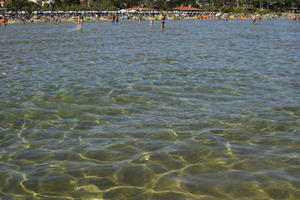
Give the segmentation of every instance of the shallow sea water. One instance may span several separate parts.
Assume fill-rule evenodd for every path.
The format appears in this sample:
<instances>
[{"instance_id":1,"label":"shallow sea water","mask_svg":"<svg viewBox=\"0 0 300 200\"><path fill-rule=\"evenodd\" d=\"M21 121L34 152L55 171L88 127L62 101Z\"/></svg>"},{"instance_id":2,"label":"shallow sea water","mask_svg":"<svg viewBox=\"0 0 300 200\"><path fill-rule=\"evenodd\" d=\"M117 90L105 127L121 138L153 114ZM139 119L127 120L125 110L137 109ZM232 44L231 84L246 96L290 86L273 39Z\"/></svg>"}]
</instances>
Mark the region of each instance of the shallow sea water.
<instances>
[{"instance_id":1,"label":"shallow sea water","mask_svg":"<svg viewBox=\"0 0 300 200\"><path fill-rule=\"evenodd\" d=\"M239 20L227 22L223 21L167 21L165 31L160 30L158 21L152 27L147 23L85 23L82 31L76 31L76 24L66 23L57 26L48 23L40 24L10 25L0 30L0 199L6 200L11 199L63 200L67 199L102 200L196 200L235 199L267 200L300 199L300 23L285 20L263 21L256 24Z\"/></svg>"}]
</instances>

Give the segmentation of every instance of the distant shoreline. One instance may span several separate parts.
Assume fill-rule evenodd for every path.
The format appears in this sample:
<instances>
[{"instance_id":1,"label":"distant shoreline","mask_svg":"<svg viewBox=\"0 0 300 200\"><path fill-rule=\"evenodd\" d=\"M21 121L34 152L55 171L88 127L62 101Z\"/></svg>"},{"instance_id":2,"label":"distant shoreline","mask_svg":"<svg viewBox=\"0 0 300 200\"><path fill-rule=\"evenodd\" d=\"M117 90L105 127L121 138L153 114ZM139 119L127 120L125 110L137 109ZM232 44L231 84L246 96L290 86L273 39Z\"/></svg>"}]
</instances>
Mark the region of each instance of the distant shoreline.
<instances>
[{"instance_id":1,"label":"distant shoreline","mask_svg":"<svg viewBox=\"0 0 300 200\"><path fill-rule=\"evenodd\" d=\"M247 14L249 15L241 14L232 14L224 13L220 14L212 13L206 14L200 14L189 16L190 15L183 16L167 15L167 20L193 20L197 21L222 20L253 20L254 17L260 20L271 19L286 19L291 20L300 21L300 16L296 14L287 13L283 13L279 15L277 14ZM29 15L8 16L8 24L17 24L38 23L55 23L72 22L77 23L77 15L73 14L71 15L52 14L48 15ZM130 22L153 21L158 21L162 18L160 15L154 16L144 16L136 15L132 14L132 16L122 15L118 15L118 21L112 21L112 15L108 14L109 15L85 14L81 14L83 17L85 22Z\"/></svg>"}]
</instances>

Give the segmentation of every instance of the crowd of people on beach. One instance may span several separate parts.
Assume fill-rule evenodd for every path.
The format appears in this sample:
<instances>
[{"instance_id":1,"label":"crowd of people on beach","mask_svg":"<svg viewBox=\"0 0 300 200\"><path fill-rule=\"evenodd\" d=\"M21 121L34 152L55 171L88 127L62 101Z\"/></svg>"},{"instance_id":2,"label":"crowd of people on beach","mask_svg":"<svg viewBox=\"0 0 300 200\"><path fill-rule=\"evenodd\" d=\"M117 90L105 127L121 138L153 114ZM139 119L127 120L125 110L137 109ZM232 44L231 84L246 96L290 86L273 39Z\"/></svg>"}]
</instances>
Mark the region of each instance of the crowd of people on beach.
<instances>
[{"instance_id":1,"label":"crowd of people on beach","mask_svg":"<svg viewBox=\"0 0 300 200\"><path fill-rule=\"evenodd\" d=\"M129 12L107 11L48 11L44 12L35 12L31 13L25 12L7 12L0 16L0 24L5 27L9 23L20 23L24 24L28 23L51 22L55 23L56 25L61 22L76 22L82 28L83 21L105 21L109 22L116 23L123 21L135 22L136 21L140 23L144 20L149 21L152 25L154 21L161 20L161 28L164 29L166 20L223 20L229 21L235 19L245 19L252 20L253 24L262 19L287 19L294 20L300 22L300 14L291 13L287 13L279 14L273 13L261 15L262 14L235 14L215 12L180 12L176 11L156 12L145 12L141 11L137 12Z\"/></svg>"}]
</instances>

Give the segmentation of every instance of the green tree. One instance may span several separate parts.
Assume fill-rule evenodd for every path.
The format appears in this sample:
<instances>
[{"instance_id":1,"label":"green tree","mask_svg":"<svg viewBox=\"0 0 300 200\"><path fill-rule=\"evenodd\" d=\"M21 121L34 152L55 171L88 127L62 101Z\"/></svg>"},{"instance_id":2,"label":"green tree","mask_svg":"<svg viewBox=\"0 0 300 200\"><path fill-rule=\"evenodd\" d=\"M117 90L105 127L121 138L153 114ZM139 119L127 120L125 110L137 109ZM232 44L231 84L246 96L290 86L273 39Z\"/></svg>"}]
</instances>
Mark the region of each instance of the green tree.
<instances>
[{"instance_id":1,"label":"green tree","mask_svg":"<svg viewBox=\"0 0 300 200\"><path fill-rule=\"evenodd\" d=\"M113 3L115 7L119 8L123 8L138 7L140 5L140 1L138 0L112 0Z\"/></svg>"},{"instance_id":2,"label":"green tree","mask_svg":"<svg viewBox=\"0 0 300 200\"><path fill-rule=\"evenodd\" d=\"M108 0L98 0L96 1L91 3L90 7L93 8L95 9L93 10L116 10L116 8L112 1Z\"/></svg>"},{"instance_id":3,"label":"green tree","mask_svg":"<svg viewBox=\"0 0 300 200\"><path fill-rule=\"evenodd\" d=\"M41 7L37 4L32 2L30 2L27 0L13 0L12 2L5 5L6 6L8 10L15 11L31 11L40 10Z\"/></svg>"},{"instance_id":4,"label":"green tree","mask_svg":"<svg viewBox=\"0 0 300 200\"><path fill-rule=\"evenodd\" d=\"M65 0L64 3L66 5L79 5L80 4L80 0Z\"/></svg>"},{"instance_id":5,"label":"green tree","mask_svg":"<svg viewBox=\"0 0 300 200\"><path fill-rule=\"evenodd\" d=\"M55 7L59 7L63 5L62 4L61 0L54 0L53 6Z\"/></svg>"}]
</instances>

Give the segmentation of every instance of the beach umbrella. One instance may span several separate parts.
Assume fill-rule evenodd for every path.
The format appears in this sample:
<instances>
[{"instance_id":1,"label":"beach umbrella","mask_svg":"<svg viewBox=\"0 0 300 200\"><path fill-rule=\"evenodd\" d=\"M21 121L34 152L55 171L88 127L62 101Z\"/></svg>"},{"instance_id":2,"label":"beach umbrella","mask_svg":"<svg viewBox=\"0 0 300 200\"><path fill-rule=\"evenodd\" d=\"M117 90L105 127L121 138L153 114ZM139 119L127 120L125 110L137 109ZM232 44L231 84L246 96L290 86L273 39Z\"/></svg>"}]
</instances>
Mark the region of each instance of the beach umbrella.
<instances>
[{"instance_id":1,"label":"beach umbrella","mask_svg":"<svg viewBox=\"0 0 300 200\"><path fill-rule=\"evenodd\" d=\"M173 8L172 10L179 11L200 11L202 10L197 8L191 7L175 7L177 8Z\"/></svg>"}]
</instances>

